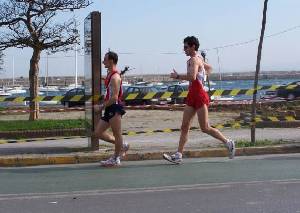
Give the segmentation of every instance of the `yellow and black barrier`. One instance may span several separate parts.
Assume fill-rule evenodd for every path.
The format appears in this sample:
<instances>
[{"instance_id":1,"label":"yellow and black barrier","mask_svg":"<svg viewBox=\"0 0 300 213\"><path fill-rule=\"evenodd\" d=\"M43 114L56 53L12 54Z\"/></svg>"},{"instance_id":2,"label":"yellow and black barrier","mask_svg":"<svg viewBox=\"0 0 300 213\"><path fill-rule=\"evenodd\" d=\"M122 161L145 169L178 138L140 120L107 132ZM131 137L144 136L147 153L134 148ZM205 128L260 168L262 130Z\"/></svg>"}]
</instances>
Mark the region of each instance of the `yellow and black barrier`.
<instances>
[{"instance_id":1,"label":"yellow and black barrier","mask_svg":"<svg viewBox=\"0 0 300 213\"><path fill-rule=\"evenodd\" d=\"M255 121L255 122L248 121L247 119L243 120L238 120L230 122L228 122L224 124L217 124L212 126L219 129L228 128L237 128L248 127L252 124L258 124L264 122L283 122L283 121L287 122L291 122L296 121L296 117L292 116L256 116Z\"/></svg>"},{"instance_id":2,"label":"yellow and black barrier","mask_svg":"<svg viewBox=\"0 0 300 213\"><path fill-rule=\"evenodd\" d=\"M19 143L37 142L50 141L60 140L64 140L80 138L86 138L86 136L73 136L71 137L58 137L42 138L26 139L21 139L11 140L13 139L7 140L0 140L0 144L4 144Z\"/></svg>"},{"instance_id":3,"label":"yellow and black barrier","mask_svg":"<svg viewBox=\"0 0 300 213\"><path fill-rule=\"evenodd\" d=\"M86 138L86 136L75 136L73 137L58 137L30 139L10 140L0 140L0 144L15 143L39 142L45 141L64 140L78 138ZM166 129L154 130L132 131L123 132L122 135L129 136L133 136L143 134L150 135L160 133L166 133L179 132L181 128L164 128ZM236 129L247 128L251 126L252 122L248 122L243 120L238 120L240 121L236 121L228 122L223 124L219 124L211 125L215 128L220 129L228 128L229 129L231 128ZM276 122L280 122L285 121L290 122L297 121L295 117L291 116L280 117L272 116L262 117L258 116L255 120L255 124L258 124L267 121ZM197 127L191 127L190 130L199 130L199 128Z\"/></svg>"},{"instance_id":4,"label":"yellow and black barrier","mask_svg":"<svg viewBox=\"0 0 300 213\"><path fill-rule=\"evenodd\" d=\"M251 124L251 122L248 122L243 120L240 120L236 121L228 122L223 124L219 124L211 125L214 127L218 129L229 128L239 129L240 128L249 127ZM145 134L165 133L177 132L181 130L178 128L165 128L167 129L157 130L135 131L130 131L123 133L123 135L134 136L134 135ZM280 116L269 116L265 117L257 116L255 120L255 123L260 123L266 121L278 122L285 121L290 121L288 122L296 121L296 118L292 116L278 117ZM190 130L197 130L200 128L196 127L191 127Z\"/></svg>"},{"instance_id":5,"label":"yellow and black barrier","mask_svg":"<svg viewBox=\"0 0 300 213\"><path fill-rule=\"evenodd\" d=\"M25 97L0 97L0 102L24 102L29 101L27 102L55 101L61 102L66 101L91 101L92 99L96 100L100 100L101 98L100 96L82 95L76 95L74 96L39 96L35 98ZM212 90L209 92L210 96L229 96L248 95L246 96L252 95L259 90L270 90L274 91L280 89L288 89L288 90L300 87L300 85L291 85L285 86L273 85L268 86L260 86L256 89L236 89L224 90L220 89L216 90ZM188 91L184 91L180 93L166 92L160 92L138 93L130 93L123 97L125 101L126 100L147 100L156 99L161 98L159 99L174 98L183 98L187 97Z\"/></svg>"},{"instance_id":6,"label":"yellow and black barrier","mask_svg":"<svg viewBox=\"0 0 300 213\"><path fill-rule=\"evenodd\" d=\"M36 98L26 97L0 97L0 102L14 102L18 103L25 102L29 102L34 101L32 102L50 101L56 101L60 102L67 101L75 102L80 101L92 101L93 97L90 95L85 95L87 96L81 95L77 95L73 96L37 96ZM94 100L100 100L100 96L94 96Z\"/></svg>"},{"instance_id":7,"label":"yellow and black barrier","mask_svg":"<svg viewBox=\"0 0 300 213\"><path fill-rule=\"evenodd\" d=\"M256 123L266 121L278 122L281 121L294 121L297 119L293 116L283 116L285 117L281 116L256 116L255 121Z\"/></svg>"}]
</instances>

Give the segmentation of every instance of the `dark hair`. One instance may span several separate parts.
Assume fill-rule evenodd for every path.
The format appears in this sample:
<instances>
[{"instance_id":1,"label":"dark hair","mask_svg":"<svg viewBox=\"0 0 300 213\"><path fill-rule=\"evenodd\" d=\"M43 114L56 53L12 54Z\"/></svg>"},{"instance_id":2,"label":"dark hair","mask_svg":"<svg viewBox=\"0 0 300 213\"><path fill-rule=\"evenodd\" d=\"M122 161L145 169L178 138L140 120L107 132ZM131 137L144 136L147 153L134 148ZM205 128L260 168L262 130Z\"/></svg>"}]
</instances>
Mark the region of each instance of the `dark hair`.
<instances>
[{"instance_id":1,"label":"dark hair","mask_svg":"<svg viewBox=\"0 0 300 213\"><path fill-rule=\"evenodd\" d=\"M184 39L184 43L187 43L189 47L193 47L191 46L195 45L195 50L198 51L200 44L198 39L194 36L189 36Z\"/></svg>"},{"instance_id":2,"label":"dark hair","mask_svg":"<svg viewBox=\"0 0 300 213\"><path fill-rule=\"evenodd\" d=\"M114 51L110 51L105 54L107 55L109 60L113 60L113 63L116 64L118 63L118 57L117 53L113 52Z\"/></svg>"}]
</instances>

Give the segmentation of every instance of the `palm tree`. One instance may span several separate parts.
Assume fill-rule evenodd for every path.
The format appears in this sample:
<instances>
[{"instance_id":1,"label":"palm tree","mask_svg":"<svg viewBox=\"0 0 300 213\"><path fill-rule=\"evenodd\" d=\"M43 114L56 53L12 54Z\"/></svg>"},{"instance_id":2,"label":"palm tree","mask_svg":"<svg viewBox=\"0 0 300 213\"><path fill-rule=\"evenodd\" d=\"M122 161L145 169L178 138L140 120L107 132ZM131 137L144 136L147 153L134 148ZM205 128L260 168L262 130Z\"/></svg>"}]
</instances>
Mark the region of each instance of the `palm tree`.
<instances>
[{"instance_id":1,"label":"palm tree","mask_svg":"<svg viewBox=\"0 0 300 213\"><path fill-rule=\"evenodd\" d=\"M257 61L256 65L256 69L254 85L254 90L252 108L252 112L251 135L251 143L254 144L255 142L255 131L256 123L255 125L256 109L256 105L257 91L258 81L258 77L260 70L261 56L263 43L265 30L266 22L267 8L268 4L268 0L265 0L264 2L263 15L261 33L258 48Z\"/></svg>"}]
</instances>

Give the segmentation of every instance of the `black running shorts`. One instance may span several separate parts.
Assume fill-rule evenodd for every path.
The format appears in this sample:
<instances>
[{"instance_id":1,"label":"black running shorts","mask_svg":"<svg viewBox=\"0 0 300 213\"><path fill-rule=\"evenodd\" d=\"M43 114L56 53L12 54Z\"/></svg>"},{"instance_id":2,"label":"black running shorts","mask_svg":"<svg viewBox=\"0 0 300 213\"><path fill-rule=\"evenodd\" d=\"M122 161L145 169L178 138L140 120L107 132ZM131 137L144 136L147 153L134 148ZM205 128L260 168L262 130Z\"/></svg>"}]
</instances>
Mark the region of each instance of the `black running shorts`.
<instances>
[{"instance_id":1,"label":"black running shorts","mask_svg":"<svg viewBox=\"0 0 300 213\"><path fill-rule=\"evenodd\" d=\"M120 114L122 116L126 113L122 105L118 104L113 104L105 108L104 114L105 115L100 118L106 122L109 122L110 119L114 117L116 113Z\"/></svg>"}]
</instances>

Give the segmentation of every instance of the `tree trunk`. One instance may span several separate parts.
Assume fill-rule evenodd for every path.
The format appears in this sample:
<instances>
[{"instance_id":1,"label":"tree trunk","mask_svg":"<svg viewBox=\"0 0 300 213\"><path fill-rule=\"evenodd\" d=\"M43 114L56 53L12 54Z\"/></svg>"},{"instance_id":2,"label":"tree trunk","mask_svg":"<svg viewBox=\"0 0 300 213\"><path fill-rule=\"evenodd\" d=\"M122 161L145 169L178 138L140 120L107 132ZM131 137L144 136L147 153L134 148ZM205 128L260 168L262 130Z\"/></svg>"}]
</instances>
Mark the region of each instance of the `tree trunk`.
<instances>
[{"instance_id":1,"label":"tree trunk","mask_svg":"<svg viewBox=\"0 0 300 213\"><path fill-rule=\"evenodd\" d=\"M267 10L268 0L265 0L264 3L263 16L261 32L260 39L259 43L258 48L257 60L255 77L254 84L254 90L252 108L252 117L251 122L252 120L251 127L251 143L254 144L256 140L255 135L255 131L256 125L255 121L256 115L256 106L257 92L258 80L258 76L260 71L261 57L263 43L264 37L265 28L266 24L266 20Z\"/></svg>"},{"instance_id":2,"label":"tree trunk","mask_svg":"<svg viewBox=\"0 0 300 213\"><path fill-rule=\"evenodd\" d=\"M38 92L39 78L38 79L39 73L39 64L41 52L42 51L38 49L34 49L33 52L33 54L30 61L30 69L29 73L30 89L30 97L32 100L36 98L38 96ZM39 102L35 101L31 101L30 104L30 113L29 120L33 121L38 119L39 117Z\"/></svg>"}]
</instances>

